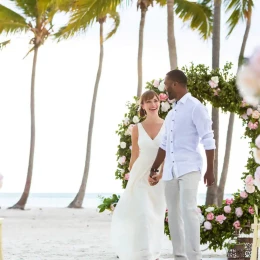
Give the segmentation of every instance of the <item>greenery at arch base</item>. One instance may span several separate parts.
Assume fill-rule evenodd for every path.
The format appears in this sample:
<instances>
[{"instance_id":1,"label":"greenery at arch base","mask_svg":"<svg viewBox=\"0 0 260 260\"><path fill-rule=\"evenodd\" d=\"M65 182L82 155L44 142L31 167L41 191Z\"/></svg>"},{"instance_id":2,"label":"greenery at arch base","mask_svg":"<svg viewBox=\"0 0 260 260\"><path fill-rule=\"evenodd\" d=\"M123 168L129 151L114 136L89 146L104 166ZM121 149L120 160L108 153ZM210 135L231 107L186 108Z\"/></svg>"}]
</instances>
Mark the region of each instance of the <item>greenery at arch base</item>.
<instances>
[{"instance_id":1,"label":"greenery at arch base","mask_svg":"<svg viewBox=\"0 0 260 260\"><path fill-rule=\"evenodd\" d=\"M245 103L239 94L236 85L236 77L230 73L232 65L228 63L222 70L211 70L207 67L203 65L193 65L182 68L188 78L188 86L189 92L203 103L209 102L213 106L220 109L225 112L233 112L239 115L245 128L244 136L251 139L249 156L246 167L247 171L239 174L244 183L244 190L235 192L232 198L226 198L220 207L213 205L208 207L204 205L198 206L198 212L201 222L201 244L208 244L210 249L216 250L225 247L229 248L233 241L237 232L242 230L249 223L253 223L254 209L254 205L260 205L260 167L255 161L253 155L253 149L255 147L255 140L260 133L260 127L258 127L260 120L260 107L255 108ZM138 117L139 105L138 99L134 98L134 102L127 104L129 110L124 119L119 126L116 132L120 138L120 142L117 153L118 165L117 169L115 173L116 179L121 179L123 188L126 187L129 176L128 170L131 153L131 130L134 124L144 119ZM172 105L164 91L164 85L162 80L154 80L147 83L146 89L150 89L159 94L161 100L160 117L165 118ZM109 198L103 198L103 203L99 205L100 213L107 209L113 211L120 197L115 194ZM166 211L165 218L165 234L170 238L168 223L167 209Z\"/></svg>"}]
</instances>

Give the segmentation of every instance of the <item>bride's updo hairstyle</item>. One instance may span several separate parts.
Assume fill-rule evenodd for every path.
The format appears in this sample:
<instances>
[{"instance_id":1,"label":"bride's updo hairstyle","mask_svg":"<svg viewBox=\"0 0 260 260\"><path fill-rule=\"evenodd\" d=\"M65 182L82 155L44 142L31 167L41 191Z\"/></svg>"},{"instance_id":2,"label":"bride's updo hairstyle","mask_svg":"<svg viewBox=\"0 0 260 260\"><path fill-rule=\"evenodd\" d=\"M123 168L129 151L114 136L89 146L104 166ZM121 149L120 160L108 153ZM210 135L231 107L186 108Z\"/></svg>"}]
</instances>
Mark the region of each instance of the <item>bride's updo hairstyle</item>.
<instances>
[{"instance_id":1,"label":"bride's updo hairstyle","mask_svg":"<svg viewBox=\"0 0 260 260\"><path fill-rule=\"evenodd\" d=\"M142 95L140 99L140 109L139 113L140 117L144 117L146 116L146 112L142 107L142 106L145 102L154 98L155 97L160 101L158 94L152 90L147 90L149 91L145 91Z\"/></svg>"}]
</instances>

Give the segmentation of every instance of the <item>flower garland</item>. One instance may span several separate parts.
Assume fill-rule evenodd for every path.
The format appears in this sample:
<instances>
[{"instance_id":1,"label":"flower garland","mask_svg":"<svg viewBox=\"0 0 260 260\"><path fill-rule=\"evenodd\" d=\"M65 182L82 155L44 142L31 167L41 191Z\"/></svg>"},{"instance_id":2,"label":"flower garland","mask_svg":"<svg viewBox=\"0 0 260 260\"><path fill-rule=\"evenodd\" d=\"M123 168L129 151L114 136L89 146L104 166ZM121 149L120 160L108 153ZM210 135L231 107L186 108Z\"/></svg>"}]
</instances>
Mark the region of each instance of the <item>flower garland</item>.
<instances>
[{"instance_id":1,"label":"flower garland","mask_svg":"<svg viewBox=\"0 0 260 260\"><path fill-rule=\"evenodd\" d=\"M223 70L211 70L207 67L203 65L192 66L182 68L188 78L188 86L189 92L203 103L209 102L212 106L220 108L225 112L229 111L239 115L245 128L245 137L251 138L251 149L247 164L247 172L242 173L241 179L244 181L245 190L234 193L232 198L224 200L221 206L217 207L213 205L209 207L203 206L198 206L198 213L201 223L201 244L209 244L209 248L216 250L226 246L226 241L234 238L235 231L240 230L253 220L254 210L254 205L260 205L260 167L256 164L260 162L260 131L259 125L260 119L260 107L256 107L249 105L246 101L242 99L236 86L236 77L230 73L231 68L231 64L227 63ZM138 117L139 105L138 100L135 96L134 103L127 103L128 111L116 132L120 138L117 155L118 166L115 173L116 179L122 180L122 186L125 188L130 177L128 169L131 155L131 134L133 126L144 119ZM155 91L159 96L161 103L159 114L161 118L165 118L172 105L167 95L164 91L164 85L163 80L153 80L152 82L148 82L146 88ZM103 203L99 206L100 212L107 209L111 211L111 205L115 206L119 199L115 193L111 199L103 198ZM165 217L165 234L170 237L168 222L168 213L166 210ZM254 160L253 153L257 159L257 161Z\"/></svg>"}]
</instances>

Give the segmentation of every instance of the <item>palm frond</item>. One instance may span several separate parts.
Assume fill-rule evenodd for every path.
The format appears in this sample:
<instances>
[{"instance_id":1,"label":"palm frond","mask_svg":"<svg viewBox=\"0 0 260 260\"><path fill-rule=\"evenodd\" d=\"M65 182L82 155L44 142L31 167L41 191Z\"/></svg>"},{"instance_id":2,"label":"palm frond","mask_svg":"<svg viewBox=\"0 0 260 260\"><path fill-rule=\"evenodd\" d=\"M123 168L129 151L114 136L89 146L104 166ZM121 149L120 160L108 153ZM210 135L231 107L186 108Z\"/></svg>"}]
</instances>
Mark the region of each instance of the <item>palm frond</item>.
<instances>
[{"instance_id":1,"label":"palm frond","mask_svg":"<svg viewBox=\"0 0 260 260\"><path fill-rule=\"evenodd\" d=\"M4 32L8 34L8 33L25 32L30 29L29 28L29 27L27 23L26 24L26 20L24 17L8 8L2 5L0 5L0 34Z\"/></svg>"},{"instance_id":2,"label":"palm frond","mask_svg":"<svg viewBox=\"0 0 260 260\"><path fill-rule=\"evenodd\" d=\"M73 8L74 9L68 24L60 29L58 33L55 34L55 36L58 40L62 39L66 39L75 35L79 33L84 32L95 22L100 18L104 17L108 14L116 11L117 7L121 2L121 0L78 0L76 4Z\"/></svg>"},{"instance_id":3,"label":"palm frond","mask_svg":"<svg viewBox=\"0 0 260 260\"><path fill-rule=\"evenodd\" d=\"M113 29L108 33L105 39L105 41L112 37L116 32L120 24L120 16L118 12L112 12L109 14L109 18L113 19L114 23L113 25Z\"/></svg>"},{"instance_id":4,"label":"palm frond","mask_svg":"<svg viewBox=\"0 0 260 260\"><path fill-rule=\"evenodd\" d=\"M254 8L254 4L253 0L225 0L224 3L226 7L226 12L231 12L231 13L227 21L227 22L229 29L227 36L228 36L232 33L234 29L238 24L239 22L245 20L243 19L248 19L251 17L253 6Z\"/></svg>"},{"instance_id":5,"label":"palm frond","mask_svg":"<svg viewBox=\"0 0 260 260\"><path fill-rule=\"evenodd\" d=\"M193 2L186 0L175 0L174 5L176 15L185 22L189 22L189 25L191 29L196 30L199 32L202 37L202 38L206 39L211 36L212 31L213 19L213 9L211 5L211 1L209 0L205 0L194 2Z\"/></svg>"},{"instance_id":6,"label":"palm frond","mask_svg":"<svg viewBox=\"0 0 260 260\"><path fill-rule=\"evenodd\" d=\"M6 48L6 44L7 46L10 42L10 40L6 40L8 41L1 42L0 45L0 50L2 50L5 46Z\"/></svg>"},{"instance_id":7,"label":"palm frond","mask_svg":"<svg viewBox=\"0 0 260 260\"><path fill-rule=\"evenodd\" d=\"M37 4L37 0L10 0L10 1L15 3L15 4L18 8L26 17L33 18L37 17L37 7L36 9Z\"/></svg>"}]
</instances>

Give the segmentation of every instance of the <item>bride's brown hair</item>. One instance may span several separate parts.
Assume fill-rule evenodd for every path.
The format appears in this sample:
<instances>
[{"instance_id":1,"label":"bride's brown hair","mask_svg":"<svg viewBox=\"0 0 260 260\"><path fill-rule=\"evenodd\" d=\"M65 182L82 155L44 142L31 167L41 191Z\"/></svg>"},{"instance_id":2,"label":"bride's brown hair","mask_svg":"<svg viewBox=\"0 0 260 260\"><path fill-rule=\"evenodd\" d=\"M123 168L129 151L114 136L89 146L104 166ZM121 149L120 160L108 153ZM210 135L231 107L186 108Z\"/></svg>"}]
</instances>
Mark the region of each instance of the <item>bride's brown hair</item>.
<instances>
[{"instance_id":1,"label":"bride's brown hair","mask_svg":"<svg viewBox=\"0 0 260 260\"><path fill-rule=\"evenodd\" d=\"M154 98L155 97L160 101L158 94L155 91L151 90L147 90L149 91L145 91L142 95L140 99L140 109L139 113L140 117L145 117L146 113L146 112L142 107L142 106L145 102Z\"/></svg>"}]
</instances>

